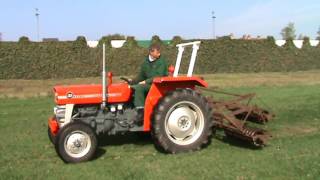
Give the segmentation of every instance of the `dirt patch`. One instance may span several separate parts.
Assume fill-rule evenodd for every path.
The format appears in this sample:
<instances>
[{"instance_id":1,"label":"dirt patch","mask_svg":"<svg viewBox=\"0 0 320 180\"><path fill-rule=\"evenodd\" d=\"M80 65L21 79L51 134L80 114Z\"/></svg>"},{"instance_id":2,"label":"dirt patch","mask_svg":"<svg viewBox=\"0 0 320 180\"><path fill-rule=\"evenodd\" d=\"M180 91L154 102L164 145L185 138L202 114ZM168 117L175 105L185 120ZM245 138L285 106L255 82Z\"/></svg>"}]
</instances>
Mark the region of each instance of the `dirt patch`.
<instances>
[{"instance_id":1,"label":"dirt patch","mask_svg":"<svg viewBox=\"0 0 320 180\"><path fill-rule=\"evenodd\" d=\"M294 125L296 126L287 127L283 128L277 135L274 136L278 137L293 136L307 135L305 134L312 134L320 131L320 129L319 127L315 127L307 126L309 127L304 126L300 126Z\"/></svg>"}]
</instances>

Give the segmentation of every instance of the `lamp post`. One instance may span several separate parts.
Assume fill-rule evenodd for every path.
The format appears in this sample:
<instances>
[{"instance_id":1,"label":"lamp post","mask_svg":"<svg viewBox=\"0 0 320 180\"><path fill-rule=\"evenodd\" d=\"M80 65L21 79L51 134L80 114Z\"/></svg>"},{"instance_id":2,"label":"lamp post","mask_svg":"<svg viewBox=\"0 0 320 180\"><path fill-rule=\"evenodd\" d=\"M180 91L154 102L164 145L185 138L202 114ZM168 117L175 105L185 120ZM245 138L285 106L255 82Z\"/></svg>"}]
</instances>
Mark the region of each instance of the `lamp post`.
<instances>
[{"instance_id":1,"label":"lamp post","mask_svg":"<svg viewBox=\"0 0 320 180\"><path fill-rule=\"evenodd\" d=\"M216 12L212 11L212 27L213 39L216 39L215 30L215 20L216 18L215 13Z\"/></svg>"},{"instance_id":2,"label":"lamp post","mask_svg":"<svg viewBox=\"0 0 320 180\"><path fill-rule=\"evenodd\" d=\"M36 13L35 13L37 24L37 40L39 43L40 39L40 30L38 29L40 29L39 25L40 27L39 22L39 18L40 14L39 13L39 9L37 8L35 9Z\"/></svg>"}]
</instances>

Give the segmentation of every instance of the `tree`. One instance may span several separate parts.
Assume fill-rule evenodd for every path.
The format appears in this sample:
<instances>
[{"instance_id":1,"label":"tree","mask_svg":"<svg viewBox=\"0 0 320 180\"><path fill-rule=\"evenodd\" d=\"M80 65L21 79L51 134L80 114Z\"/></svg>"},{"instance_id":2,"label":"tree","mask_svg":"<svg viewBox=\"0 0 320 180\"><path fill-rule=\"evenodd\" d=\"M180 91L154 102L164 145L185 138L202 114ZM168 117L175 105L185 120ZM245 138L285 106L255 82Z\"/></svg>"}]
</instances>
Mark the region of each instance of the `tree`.
<instances>
[{"instance_id":1,"label":"tree","mask_svg":"<svg viewBox=\"0 0 320 180\"><path fill-rule=\"evenodd\" d=\"M18 43L21 44L25 44L30 43L30 41L28 37L24 36L22 36L21 38L20 36Z\"/></svg>"},{"instance_id":2,"label":"tree","mask_svg":"<svg viewBox=\"0 0 320 180\"><path fill-rule=\"evenodd\" d=\"M82 48L86 48L87 46L87 41L85 37L83 36L78 36L76 40L74 41L73 42L74 48L77 49Z\"/></svg>"},{"instance_id":3,"label":"tree","mask_svg":"<svg viewBox=\"0 0 320 180\"><path fill-rule=\"evenodd\" d=\"M134 36L128 36L126 40L126 43L123 45L126 47L133 48L137 48L138 46L138 45L137 41L136 41Z\"/></svg>"},{"instance_id":4,"label":"tree","mask_svg":"<svg viewBox=\"0 0 320 180\"><path fill-rule=\"evenodd\" d=\"M172 40L171 41L171 45L175 46L180 43L182 43L183 39L179 36L174 36Z\"/></svg>"},{"instance_id":5,"label":"tree","mask_svg":"<svg viewBox=\"0 0 320 180\"><path fill-rule=\"evenodd\" d=\"M317 33L318 35L316 39L319 40L320 40L320 26Z\"/></svg>"},{"instance_id":6,"label":"tree","mask_svg":"<svg viewBox=\"0 0 320 180\"><path fill-rule=\"evenodd\" d=\"M151 44L154 44L163 45L163 43L159 36L155 35L154 35L151 40Z\"/></svg>"},{"instance_id":7,"label":"tree","mask_svg":"<svg viewBox=\"0 0 320 180\"><path fill-rule=\"evenodd\" d=\"M295 28L294 23L290 22L292 23L290 23L285 27L282 29L281 34L283 38L284 39L286 40L291 39L295 39L296 37L295 30L296 32Z\"/></svg>"}]
</instances>

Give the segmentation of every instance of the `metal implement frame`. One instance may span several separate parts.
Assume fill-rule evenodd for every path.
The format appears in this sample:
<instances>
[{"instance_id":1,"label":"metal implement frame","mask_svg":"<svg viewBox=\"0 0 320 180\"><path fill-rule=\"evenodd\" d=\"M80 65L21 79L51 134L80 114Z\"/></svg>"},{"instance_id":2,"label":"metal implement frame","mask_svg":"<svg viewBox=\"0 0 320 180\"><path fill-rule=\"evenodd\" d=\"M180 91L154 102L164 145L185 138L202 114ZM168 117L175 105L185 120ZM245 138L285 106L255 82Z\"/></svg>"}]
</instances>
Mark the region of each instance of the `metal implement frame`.
<instances>
[{"instance_id":1,"label":"metal implement frame","mask_svg":"<svg viewBox=\"0 0 320 180\"><path fill-rule=\"evenodd\" d=\"M206 97L209 103L213 109L214 127L224 130L225 134L228 136L235 137L249 142L256 146L260 147L266 145L268 140L271 138L271 135L267 133L264 129L249 127L246 121L250 121L256 123L264 124L274 118L274 114L270 112L255 105L250 105L250 103L255 96L255 94L248 94L242 95L225 92L214 89L202 88L197 88L200 90L207 91L218 94L222 94L235 97L234 99L226 100L217 100L211 97Z\"/></svg>"}]
</instances>

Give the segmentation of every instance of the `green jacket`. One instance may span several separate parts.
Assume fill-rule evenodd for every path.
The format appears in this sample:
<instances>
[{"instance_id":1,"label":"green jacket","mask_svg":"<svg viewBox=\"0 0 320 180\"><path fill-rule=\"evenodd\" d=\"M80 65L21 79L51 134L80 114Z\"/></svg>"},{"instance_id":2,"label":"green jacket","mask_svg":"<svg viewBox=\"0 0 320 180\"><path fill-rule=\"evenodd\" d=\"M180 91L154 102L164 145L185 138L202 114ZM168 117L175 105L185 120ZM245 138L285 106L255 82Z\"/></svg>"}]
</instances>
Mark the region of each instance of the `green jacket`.
<instances>
[{"instance_id":1,"label":"green jacket","mask_svg":"<svg viewBox=\"0 0 320 180\"><path fill-rule=\"evenodd\" d=\"M160 77L167 76L168 74L168 66L166 61L161 55L160 58L152 62L149 61L149 57L146 57L144 61L141 66L140 71L137 76L134 80L134 83L138 83L145 80L146 82L146 84L152 84L154 76L155 77Z\"/></svg>"}]
</instances>

